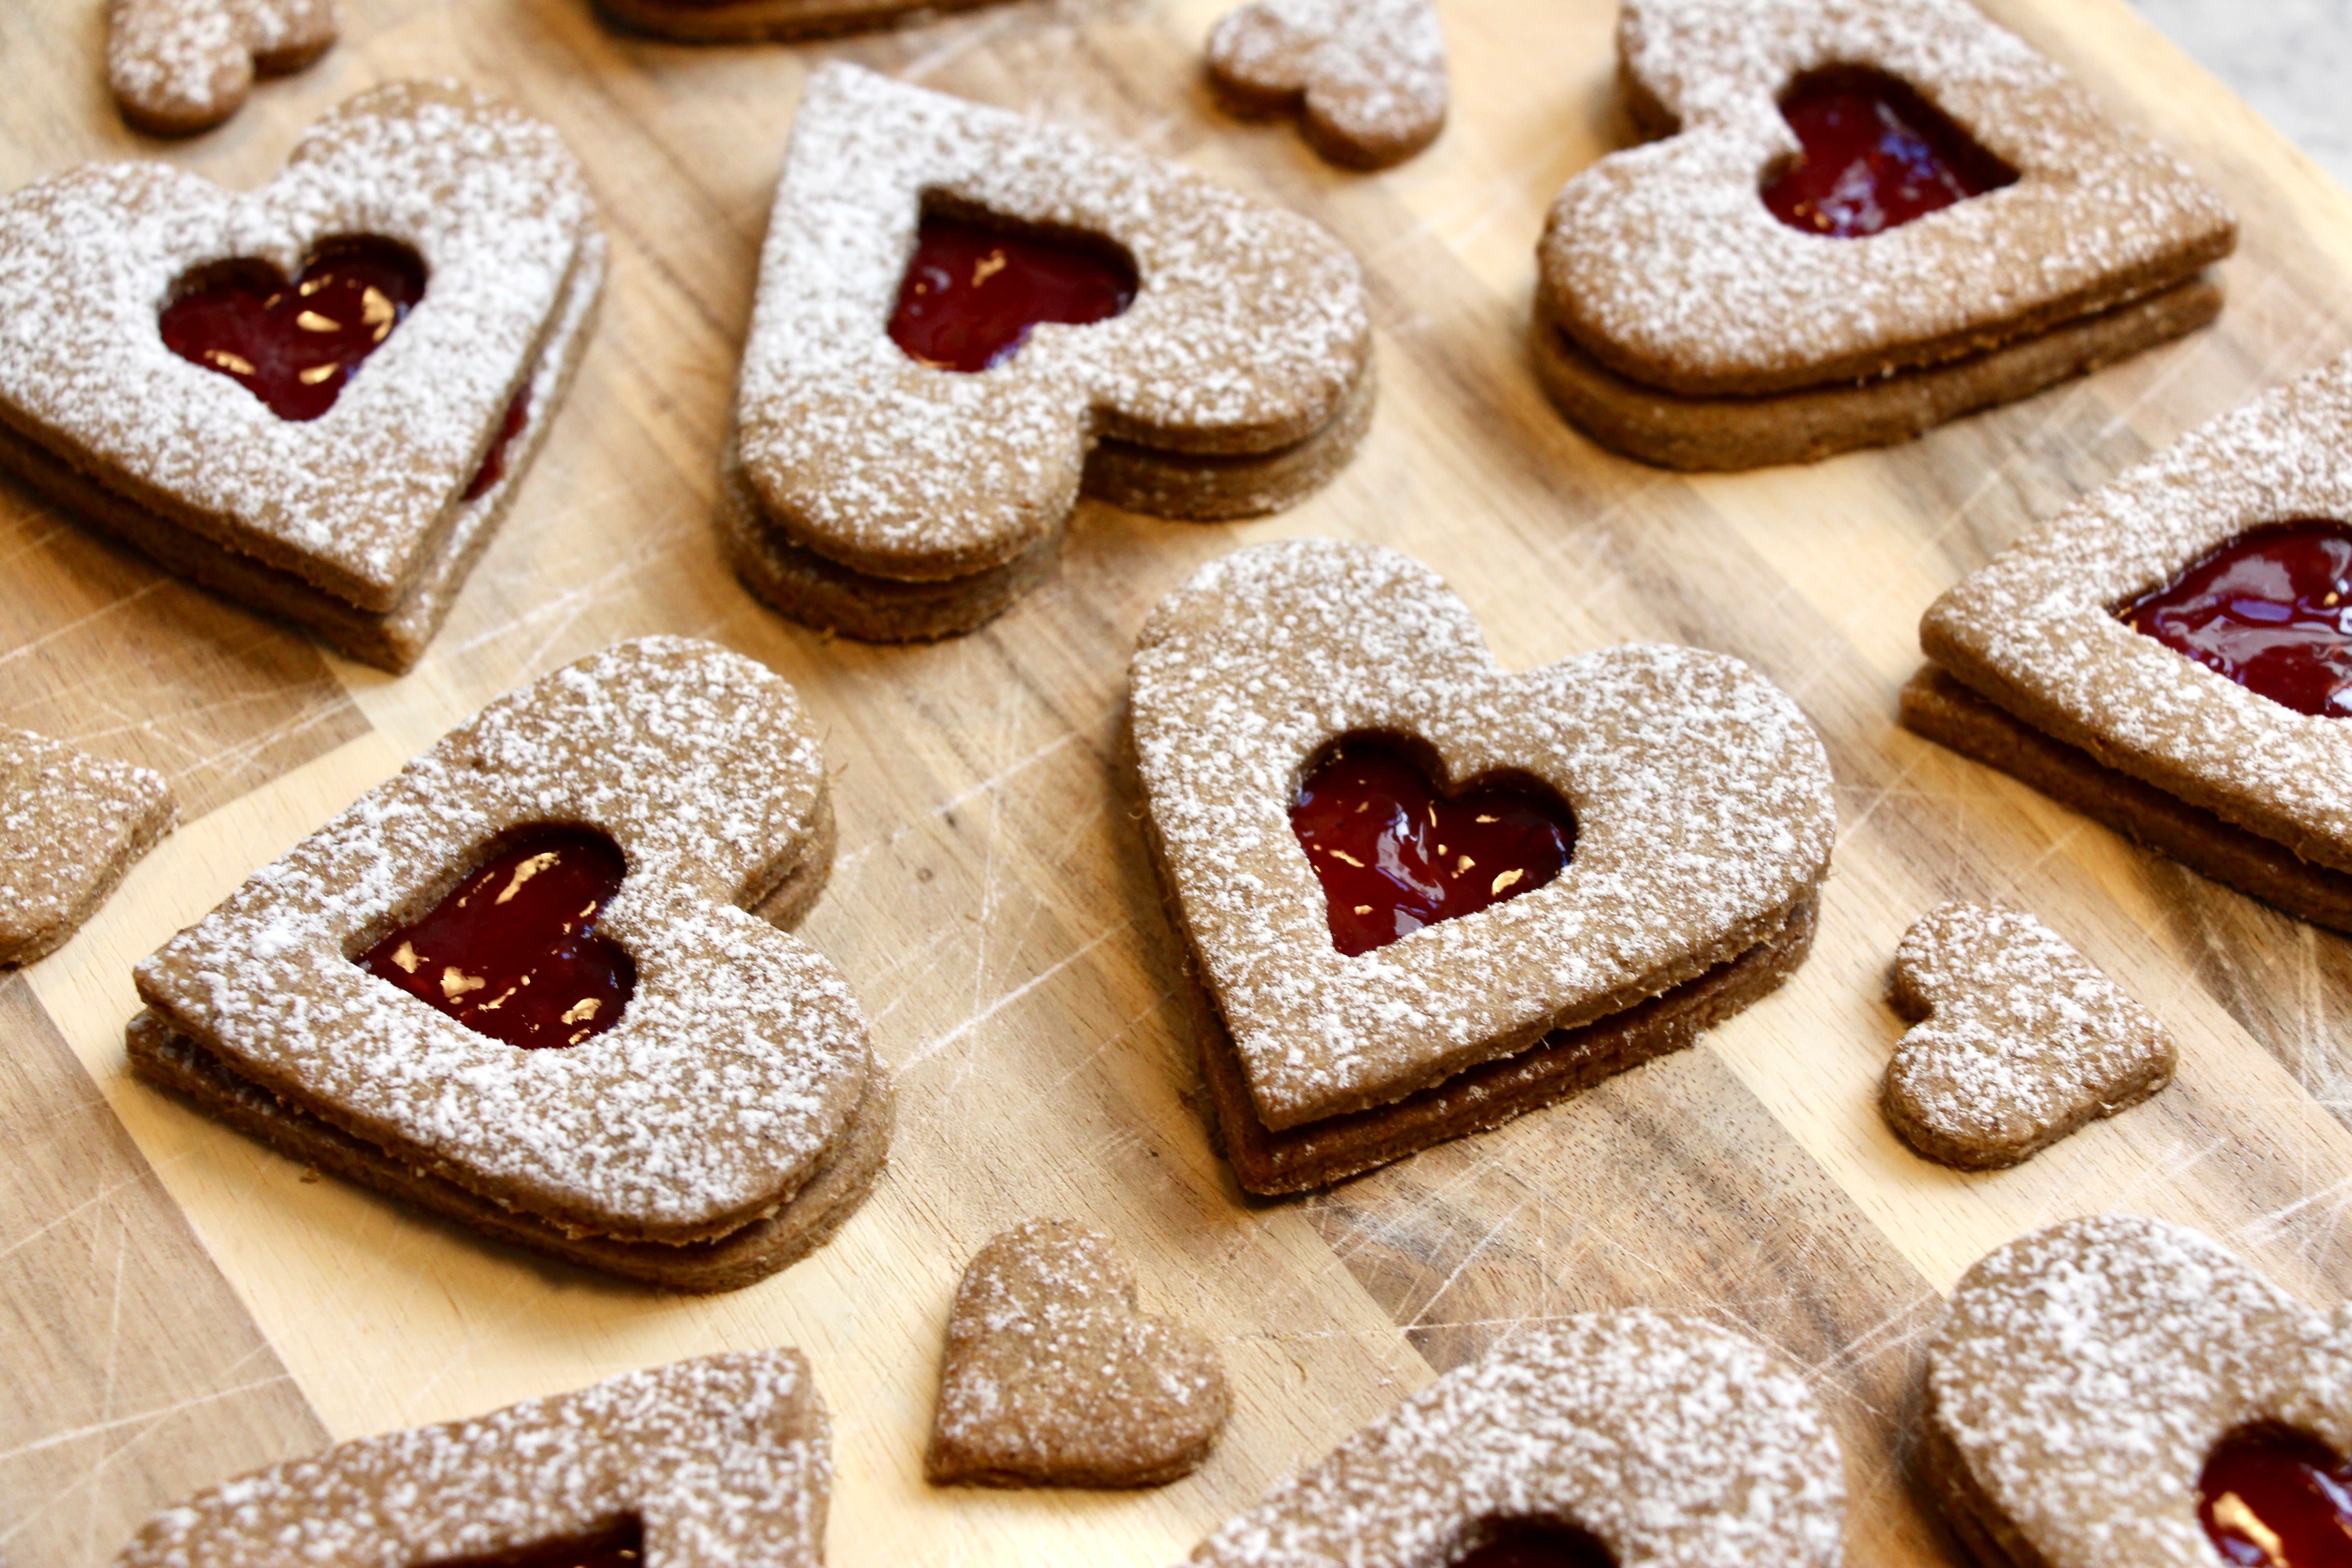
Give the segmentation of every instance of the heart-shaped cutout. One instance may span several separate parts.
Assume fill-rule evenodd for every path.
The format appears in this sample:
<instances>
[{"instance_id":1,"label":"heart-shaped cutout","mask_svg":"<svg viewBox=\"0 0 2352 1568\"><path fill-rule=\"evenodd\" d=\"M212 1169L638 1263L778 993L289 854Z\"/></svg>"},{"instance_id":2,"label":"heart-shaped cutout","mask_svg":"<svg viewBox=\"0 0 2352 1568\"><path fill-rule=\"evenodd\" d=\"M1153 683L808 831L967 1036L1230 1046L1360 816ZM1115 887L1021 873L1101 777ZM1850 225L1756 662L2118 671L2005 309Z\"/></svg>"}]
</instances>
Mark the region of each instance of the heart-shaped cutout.
<instances>
[{"instance_id":1,"label":"heart-shaped cutout","mask_svg":"<svg viewBox=\"0 0 2352 1568\"><path fill-rule=\"evenodd\" d=\"M2199 1520L2225 1563L2252 1568L2339 1568L2352 1561L2352 1462L2306 1435L2282 1427L2256 1426L2225 1436L2210 1456L2197 1483Z\"/></svg>"},{"instance_id":2,"label":"heart-shaped cutout","mask_svg":"<svg viewBox=\"0 0 2352 1568\"><path fill-rule=\"evenodd\" d=\"M1039 324L1087 325L1118 316L1132 303L1138 285L1132 262L1106 247L949 216L926 214L887 329L891 339L912 358L929 368L972 374L991 368L1013 355Z\"/></svg>"},{"instance_id":3,"label":"heart-shaped cutout","mask_svg":"<svg viewBox=\"0 0 2352 1568\"><path fill-rule=\"evenodd\" d=\"M2296 520L2241 533L2117 612L2127 626L2266 698L2304 715L2352 718L2352 529L2327 520Z\"/></svg>"},{"instance_id":4,"label":"heart-shaped cutout","mask_svg":"<svg viewBox=\"0 0 2352 1568\"><path fill-rule=\"evenodd\" d=\"M2352 1321L2340 1308L2333 1322L2310 1312L2202 1235L2162 1221L2116 1215L2073 1220L2032 1233L1979 1259L1951 1291L1947 1321L1928 1350L1921 1461L1957 1532L1979 1558L2074 1568L2125 1563L2157 1568L2209 1568L2215 1561L2265 1562L2236 1554L2221 1535L2250 1544L2295 1527L2291 1511L2275 1511L2283 1446L2244 1443L2254 1433L2296 1433L2332 1459L2352 1449ZM2344 1561L2347 1539L2336 1535L2327 1555L2268 1560L2298 1568ZM2210 1538L2201 1513L2222 1528Z\"/></svg>"},{"instance_id":5,"label":"heart-shaped cutout","mask_svg":"<svg viewBox=\"0 0 2352 1568\"><path fill-rule=\"evenodd\" d=\"M1202 1568L1357 1563L1369 1568L1474 1562L1483 1568L1659 1568L1666 1563L1830 1568L1840 1562L1845 1489L1839 1446L1808 1382L1753 1341L1703 1321L1638 1310L1578 1317L1515 1332L1477 1362L1448 1373L1216 1530L1190 1556Z\"/></svg>"},{"instance_id":6,"label":"heart-shaped cutout","mask_svg":"<svg viewBox=\"0 0 2352 1568\"><path fill-rule=\"evenodd\" d=\"M1138 1310L1135 1281L1103 1233L1068 1221L1030 1220L992 1238L967 1266L950 1314L939 1401L925 1469L935 1484L1156 1486L1190 1472L1206 1457L1226 1420L1229 1400L1223 1369L1212 1346L1183 1325Z\"/></svg>"},{"instance_id":7,"label":"heart-shaped cutout","mask_svg":"<svg viewBox=\"0 0 2352 1568\"><path fill-rule=\"evenodd\" d=\"M2156 1020L2053 931L2028 913L1953 901L1927 913L1906 932L1895 956L1894 1001L1905 1016L1917 1021L1898 1044L1885 1078L1882 1104L1890 1124L1923 1155L1962 1169L1998 1168L2018 1163L2096 1118L2112 1116L2153 1096L2171 1081L2178 1051L2170 1037Z\"/></svg>"},{"instance_id":8,"label":"heart-shaped cutout","mask_svg":"<svg viewBox=\"0 0 2352 1568\"><path fill-rule=\"evenodd\" d=\"M341 240L307 258L292 280L260 262L219 264L175 288L157 323L165 345L181 357L227 375L253 393L282 420L308 421L327 413L357 367L383 342L425 293L425 269L414 253L392 242L362 238Z\"/></svg>"},{"instance_id":9,"label":"heart-shaped cutout","mask_svg":"<svg viewBox=\"0 0 2352 1568\"><path fill-rule=\"evenodd\" d=\"M334 0L108 0L107 69L110 87L127 122L158 135L187 135L222 122L243 104L257 75L278 75L306 68L335 42L338 31Z\"/></svg>"},{"instance_id":10,"label":"heart-shaped cutout","mask_svg":"<svg viewBox=\"0 0 2352 1568\"><path fill-rule=\"evenodd\" d=\"M1433 0L1252 0L1222 17L1207 41L1207 61L1213 79L1227 99L1249 112L1299 112L1302 129L1312 145L1333 163L1365 168L1386 167L1409 158L1432 143L1443 129L1448 104L1447 57Z\"/></svg>"},{"instance_id":11,"label":"heart-shaped cutout","mask_svg":"<svg viewBox=\"0 0 2352 1568\"><path fill-rule=\"evenodd\" d=\"M1968 199L2014 184L2018 175L1899 78L1864 68L1834 67L1801 74L1780 100L1780 113L1796 137L1801 150L1786 167L1767 180L1761 193L1766 206L1783 223L1801 231L1842 238L1868 237Z\"/></svg>"}]
</instances>

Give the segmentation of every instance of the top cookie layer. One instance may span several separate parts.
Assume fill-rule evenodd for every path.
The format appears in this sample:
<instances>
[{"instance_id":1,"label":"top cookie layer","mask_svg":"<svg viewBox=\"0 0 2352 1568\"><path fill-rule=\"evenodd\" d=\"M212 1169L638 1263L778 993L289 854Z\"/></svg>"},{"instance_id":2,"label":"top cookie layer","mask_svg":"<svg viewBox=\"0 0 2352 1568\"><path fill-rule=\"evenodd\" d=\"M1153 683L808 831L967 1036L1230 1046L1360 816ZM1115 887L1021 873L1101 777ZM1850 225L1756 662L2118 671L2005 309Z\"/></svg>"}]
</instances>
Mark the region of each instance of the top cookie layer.
<instances>
[{"instance_id":1,"label":"top cookie layer","mask_svg":"<svg viewBox=\"0 0 2352 1568\"><path fill-rule=\"evenodd\" d=\"M1171 889L1247 1072L1259 1118L1276 1130L1400 1097L1562 1027L1616 1012L1734 957L1773 931L1826 873L1835 828L1829 767L1819 739L1793 702L1736 659L1668 645L1613 647L1514 676L1498 670L1467 609L1429 569L1391 550L1307 539L1244 550L1208 565L1160 605L1145 627L1130 668L1132 717L1142 776ZM1453 782L1513 769L1557 790L1578 820L1574 858L1549 885L1351 958L1332 945L1322 889L1287 817L1303 770L1328 742L1362 731L1413 736L1433 747Z\"/></svg>"},{"instance_id":2,"label":"top cookie layer","mask_svg":"<svg viewBox=\"0 0 2352 1568\"><path fill-rule=\"evenodd\" d=\"M802 544L859 571L903 578L960 577L1009 559L1057 528L1076 499L1083 460L1098 436L1191 452L1259 453L1299 440L1329 422L1363 373L1371 343L1360 272L1352 256L1310 220L1248 199L1172 164L1101 144L1075 132L835 64L817 71L806 88L769 228L739 393L739 436L745 467L762 500ZM972 375L928 369L899 350L885 331L927 201L1115 241L1132 256L1141 287L1123 315L1084 327L1042 323L1008 363Z\"/></svg>"},{"instance_id":3,"label":"top cookie layer","mask_svg":"<svg viewBox=\"0 0 2352 1568\"><path fill-rule=\"evenodd\" d=\"M1845 1496L1839 1448L1806 1383L1752 1342L1704 1322L1636 1310L1580 1318L1508 1341L1477 1363L1448 1373L1208 1537L1191 1558L1206 1568L1417 1568L1448 1560L1489 1521L1534 1518L1570 1521L1596 1536L1622 1568L1832 1568L1838 1563Z\"/></svg>"},{"instance_id":4,"label":"top cookie layer","mask_svg":"<svg viewBox=\"0 0 2352 1568\"><path fill-rule=\"evenodd\" d=\"M0 420L172 519L373 612L394 606L440 542L510 399L526 377L574 265L593 211L579 166L552 129L457 83L396 82L349 100L307 132L275 181L243 195L162 163L89 164L0 200ZM254 258L291 277L320 241L365 234L411 246L428 267L426 297L373 353L326 415L310 422L285 422L237 383L166 349L156 323L176 281L204 264Z\"/></svg>"},{"instance_id":5,"label":"top cookie layer","mask_svg":"<svg viewBox=\"0 0 2352 1568\"><path fill-rule=\"evenodd\" d=\"M2062 513L2042 530L2001 553L1935 601L1920 625L1927 655L2032 723L2119 768L2329 867L2352 871L2352 725L2290 710L2131 628L2111 613L2251 527L2303 517L2352 518L2352 355L2210 422Z\"/></svg>"},{"instance_id":6,"label":"top cookie layer","mask_svg":"<svg viewBox=\"0 0 2352 1568\"><path fill-rule=\"evenodd\" d=\"M742 909L799 866L815 836L823 761L790 687L757 663L703 643L659 637L615 646L492 704L269 867L137 968L141 994L184 1032L275 1092L436 1173L563 1226L635 1238L681 1241L726 1231L787 1201L819 1167L863 1093L869 1061L862 1015L840 976L817 952ZM543 823L586 825L610 835L627 859L626 879L596 924L635 959L637 988L617 1026L572 1047L528 1052L487 1037L368 973L352 957L439 901L504 835Z\"/></svg>"},{"instance_id":7,"label":"top cookie layer","mask_svg":"<svg viewBox=\"0 0 2352 1568\"><path fill-rule=\"evenodd\" d=\"M1538 256L1546 311L1598 359L1636 381L1691 394L1761 393L1846 379L1966 354L2177 281L2232 247L2235 224L2224 203L2181 163L2109 119L2063 70L1961 0L1626 0L1619 26L1622 71L1643 106L1680 129L1666 140L1611 155L1570 182L1554 203ZM1774 218L1759 195L1767 169L1799 148L1777 102L1794 75L1828 66L1872 66L1906 80L2020 174L2018 183L1864 240L1801 234Z\"/></svg>"}]
</instances>

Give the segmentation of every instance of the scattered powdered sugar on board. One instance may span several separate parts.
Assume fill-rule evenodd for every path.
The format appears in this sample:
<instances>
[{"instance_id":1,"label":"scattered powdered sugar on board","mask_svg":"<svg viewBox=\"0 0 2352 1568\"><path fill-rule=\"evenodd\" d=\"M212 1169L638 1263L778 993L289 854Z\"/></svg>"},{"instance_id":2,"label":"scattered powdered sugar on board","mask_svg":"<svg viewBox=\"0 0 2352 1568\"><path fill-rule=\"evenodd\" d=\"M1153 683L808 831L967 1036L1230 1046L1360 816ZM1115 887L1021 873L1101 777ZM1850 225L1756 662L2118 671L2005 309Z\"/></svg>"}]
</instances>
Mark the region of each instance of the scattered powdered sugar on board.
<instances>
[{"instance_id":1,"label":"scattered powdered sugar on board","mask_svg":"<svg viewBox=\"0 0 2352 1568\"><path fill-rule=\"evenodd\" d=\"M702 642L656 637L614 646L492 704L269 867L137 968L141 994L179 1031L310 1112L460 1184L563 1226L646 1239L687 1240L731 1228L787 1201L826 1158L864 1092L870 1058L857 1002L822 954L745 910L797 865L813 839L824 782L822 758L790 687L759 664ZM636 987L619 1025L575 1047L527 1052L484 1037L367 973L351 956L436 903L505 835L541 823L581 824L609 833L627 859L627 877L596 927L635 960Z\"/></svg>"},{"instance_id":2,"label":"scattered powdered sugar on board","mask_svg":"<svg viewBox=\"0 0 2352 1568\"><path fill-rule=\"evenodd\" d=\"M597 1536L631 1515L643 1525L644 1561L666 1568L734 1568L738 1563L819 1568L832 1473L829 1419L799 1352L784 1349L709 1356L623 1375L579 1391L528 1401L480 1417L367 1437L226 1481L153 1516L116 1560L117 1568L383 1568L494 1555L551 1542Z\"/></svg>"},{"instance_id":3,"label":"scattered powdered sugar on board","mask_svg":"<svg viewBox=\"0 0 2352 1568\"><path fill-rule=\"evenodd\" d=\"M1390 1100L1533 1042L1542 1032L1615 1013L1736 956L1774 931L1827 873L1836 824L1829 766L1821 741L1792 700L1734 658L1689 647L1637 644L1600 650L1514 676L1498 670L1467 609L1431 571L1396 551L1321 539L1247 548L1211 563L1161 604L1145 627L1130 668L1132 721L1150 823L1176 907L1245 1068L1260 1120L1276 1130ZM1576 815L1574 857L1551 884L1350 958L1332 945L1322 889L1287 817L1304 768L1327 742L1362 731L1410 735L1433 747L1454 782L1514 770L1552 787Z\"/></svg>"},{"instance_id":4,"label":"scattered powdered sugar on board","mask_svg":"<svg viewBox=\"0 0 2352 1568\"><path fill-rule=\"evenodd\" d=\"M1832 1568L1839 1561L1845 1494L1840 1449L1806 1382L1752 1341L1702 1321L1638 1310L1578 1317L1510 1339L1477 1363L1448 1373L1212 1534L1191 1556L1206 1568L1428 1568L1475 1544L1487 1521L1528 1517L1569 1521L1596 1535L1622 1568Z\"/></svg>"}]
</instances>

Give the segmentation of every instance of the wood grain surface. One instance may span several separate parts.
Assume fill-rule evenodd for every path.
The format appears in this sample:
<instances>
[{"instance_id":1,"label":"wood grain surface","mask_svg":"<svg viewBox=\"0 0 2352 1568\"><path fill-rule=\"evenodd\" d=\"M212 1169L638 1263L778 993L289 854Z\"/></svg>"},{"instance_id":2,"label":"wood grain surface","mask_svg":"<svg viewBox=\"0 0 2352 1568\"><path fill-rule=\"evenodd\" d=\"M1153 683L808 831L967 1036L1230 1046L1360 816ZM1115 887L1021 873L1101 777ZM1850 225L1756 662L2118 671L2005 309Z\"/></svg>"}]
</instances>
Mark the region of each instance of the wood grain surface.
<instances>
[{"instance_id":1,"label":"wood grain surface","mask_svg":"<svg viewBox=\"0 0 2352 1568\"><path fill-rule=\"evenodd\" d=\"M1991 0L1990 7L2227 192L2244 223L2222 322L2194 339L1897 449L1744 476L1678 478L1612 458L1560 424L1538 393L1523 349L1540 215L1561 182L1630 134L1612 93L1612 0L1446 0L1456 111L1433 151L1378 177L1327 169L1288 128L1221 118L1199 76L1198 47L1223 0L1018 0L926 26L819 46L688 48L614 35L578 0L344 0L344 41L310 73L267 84L224 130L167 147L129 134L105 96L97 0L0 5L0 187L97 158L158 156L238 186L264 181L310 119L376 79L438 72L488 84L558 126L587 163L616 247L608 301L581 378L508 522L421 668L394 681L173 581L0 482L0 717L168 772L188 818L71 945L0 988L0 1553L20 1568L99 1563L148 1512L212 1479L338 1437L460 1415L687 1353L784 1342L807 1352L837 1423L831 1560L844 1565L1171 1563L1213 1524L1416 1386L1524 1322L1630 1302L1694 1310L1762 1336L1804 1366L1838 1418L1853 1497L1847 1548L1857 1563L1946 1563L1955 1551L1905 1473L1918 1350L1945 1288L1984 1250L2050 1219L2121 1206L2200 1226L2315 1302L2352 1293L2351 952L1894 727L1919 613L1937 591L2062 505L2183 430L2352 342L2352 201L2114 0ZM624 635L708 636L769 662L804 692L838 780L839 868L804 931L847 973L902 1083L901 1127L885 1184L830 1247L761 1287L713 1300L673 1299L533 1261L304 1171L127 1079L131 963L492 695ZM1741 656L1795 695L1822 731L1838 776L1842 836L1815 956L1787 989L1701 1045L1512 1126L1299 1200L1244 1201L1204 1135L1189 999L1119 755L1125 661L1144 614L1200 563L1250 540L1311 531L1393 543L1444 574L1515 668L1631 637L1680 639ZM769 616L725 572L710 524L716 466L767 205L802 81L835 57L1127 139L1319 218L1364 258L1375 297L1382 403L1365 450L1335 485L1290 514L1246 527L1200 527L1083 508L1053 584L982 634L929 648L875 648L824 638ZM1234 1376L1236 1414L1223 1446L1192 1479L1143 1495L933 1491L919 1478L942 1326L961 1265L998 1227L1047 1214L1080 1214L1116 1235L1151 1305L1216 1336ZM1992 895L2030 907L2162 1016L2183 1043L2177 1086L2008 1173L1963 1176L1916 1160L1879 1120L1876 1084L1901 1024L1883 999L1891 950L1908 921L1943 897Z\"/></svg>"}]
</instances>

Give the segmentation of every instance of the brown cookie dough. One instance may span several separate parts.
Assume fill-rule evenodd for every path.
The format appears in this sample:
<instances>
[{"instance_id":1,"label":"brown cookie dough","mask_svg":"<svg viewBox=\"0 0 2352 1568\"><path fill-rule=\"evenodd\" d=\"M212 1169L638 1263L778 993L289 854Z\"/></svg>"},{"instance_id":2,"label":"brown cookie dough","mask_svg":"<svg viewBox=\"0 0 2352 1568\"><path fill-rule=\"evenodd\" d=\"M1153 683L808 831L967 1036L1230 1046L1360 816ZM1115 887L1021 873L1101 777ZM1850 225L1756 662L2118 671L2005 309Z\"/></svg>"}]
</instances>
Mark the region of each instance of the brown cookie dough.
<instances>
[{"instance_id":1,"label":"brown cookie dough","mask_svg":"<svg viewBox=\"0 0 2352 1568\"><path fill-rule=\"evenodd\" d=\"M2177 161L2111 121L2064 71L1960 0L1627 0L1618 29L1621 71L1635 117L1665 139L1607 157L1570 182L1554 203L1538 251L1535 361L1561 409L1598 438L1635 457L1683 468L1728 468L1810 458L1913 435L1935 422L2032 391L2199 325L2218 310L2219 293L2196 276L2234 246L2234 224L2224 204ZM1759 176L1800 150L1777 102L1796 77L1827 67L1874 68L1898 79L1959 121L2018 181L1862 239L1804 233L1780 221L1759 196Z\"/></svg>"},{"instance_id":2,"label":"brown cookie dough","mask_svg":"<svg viewBox=\"0 0 2352 1568\"><path fill-rule=\"evenodd\" d=\"M360 1439L224 1482L152 1517L115 1560L115 1568L313 1568L321 1562L367 1568L546 1560L562 1544L668 1568L728 1568L743 1563L819 1568L833 1472L829 1417L800 1353L783 1349L711 1355L625 1374L574 1392L528 1401L486 1415Z\"/></svg>"},{"instance_id":3,"label":"brown cookie dough","mask_svg":"<svg viewBox=\"0 0 2352 1568\"><path fill-rule=\"evenodd\" d=\"M1433 142L1444 123L1448 96L1446 49L1433 0L1250 0L1221 18L1209 37L1206 53L1212 79L1227 100L1247 113L1298 112L1302 132L1318 153L1333 163L1361 168L1383 168L1411 157Z\"/></svg>"},{"instance_id":4,"label":"brown cookie dough","mask_svg":"<svg viewBox=\"0 0 2352 1568\"><path fill-rule=\"evenodd\" d=\"M1150 829L1172 908L1225 1033L1253 1118L1266 1132L1317 1131L1288 1158L1299 1163L1272 1190L1301 1185L1306 1173L1375 1163L1497 1121L1675 1044L1775 985L1804 950L1835 826L1827 763L1817 736L1791 701L1735 660L1687 647L1632 646L1605 649L1515 676L1497 670L1468 611L1427 569L1391 550L1305 539L1241 551L1210 565L1162 603L1145 627L1130 668L1130 715ZM1434 754L1438 792L1505 773L1532 780L1573 806L1573 857L1552 882L1350 957L1333 945L1323 889L1287 816L1307 766L1333 742L1351 735L1410 737ZM1259 1139L1228 1134L1244 1185L1256 1184ZM1463 1074L1534 1051L1523 1063L1475 1079ZM1581 1045L1545 1037L1601 1024ZM1718 984L1672 994L1714 973Z\"/></svg>"},{"instance_id":5,"label":"brown cookie dough","mask_svg":"<svg viewBox=\"0 0 2352 1568\"><path fill-rule=\"evenodd\" d=\"M1222 1365L1212 1345L1178 1322L1139 1311L1134 1278L1117 1258L1109 1237L1073 1221L1032 1220L993 1237L967 1266L950 1312L939 1401L925 1469L932 1483L1129 1487L1163 1484L1191 1472L1205 1458L1227 1420L1229 1399Z\"/></svg>"},{"instance_id":6,"label":"brown cookie dough","mask_svg":"<svg viewBox=\"0 0 2352 1568\"><path fill-rule=\"evenodd\" d=\"M869 1188L883 1162L891 1103L855 999L824 957L750 911L761 905L790 917L813 899L833 847L822 759L792 689L762 667L706 643L653 637L615 646L493 704L315 834L137 968L146 1011L131 1028L132 1067L287 1151L499 1235L587 1264L681 1289L725 1289L780 1268L824 1238ZM625 881L596 916L596 933L627 953L635 977L616 1025L552 1049L524 1050L479 1032L373 974L353 958L435 908L496 851L551 823L607 835L627 861Z\"/></svg>"},{"instance_id":7,"label":"brown cookie dough","mask_svg":"<svg viewBox=\"0 0 2352 1568\"><path fill-rule=\"evenodd\" d=\"M1359 1568L1427 1568L1528 1526L1571 1530L1595 1541L1617 1564L1708 1564L1717 1568L1832 1568L1840 1562L1845 1489L1839 1447L1807 1381L1753 1341L1703 1321L1639 1309L1573 1318L1514 1333L1479 1361L1446 1374L1210 1535L1189 1559L1202 1568L1297 1568L1327 1562Z\"/></svg>"},{"instance_id":8,"label":"brown cookie dough","mask_svg":"<svg viewBox=\"0 0 2352 1568\"><path fill-rule=\"evenodd\" d=\"M166 780L149 769L90 755L61 742L23 731L0 730L0 966L30 963L59 947L107 900L126 873L174 826L178 811Z\"/></svg>"},{"instance_id":9,"label":"brown cookie dough","mask_svg":"<svg viewBox=\"0 0 2352 1568\"><path fill-rule=\"evenodd\" d=\"M223 122L243 105L257 75L279 75L305 68L336 41L338 30L334 0L107 0L107 65L109 83L124 119L137 129L166 137L190 134Z\"/></svg>"},{"instance_id":10,"label":"brown cookie dough","mask_svg":"<svg viewBox=\"0 0 2352 1568\"><path fill-rule=\"evenodd\" d=\"M1966 1170L2014 1166L2095 1118L2112 1116L2151 1097L2171 1082L2177 1047L2159 1023L2039 920L2014 910L1951 901L1926 914L1908 930L1896 951L1893 998L1897 1010L1916 1024L1899 1041L1885 1078L1882 1104L1890 1125L1924 1156Z\"/></svg>"},{"instance_id":11,"label":"brown cookie dough","mask_svg":"<svg viewBox=\"0 0 2352 1568\"><path fill-rule=\"evenodd\" d=\"M1972 1266L1951 1292L1947 1321L1928 1348L1920 1461L1955 1531L1984 1563L2081 1568L2127 1563L2146 1568L2208 1568L2221 1559L2198 1520L2198 1484L2210 1453L2228 1434L2273 1424L2306 1432L2341 1453L2352 1450L2352 1327L2340 1309L2334 1322L2308 1311L2211 1241L2185 1226L2116 1214L2069 1221L2014 1240Z\"/></svg>"}]
</instances>

